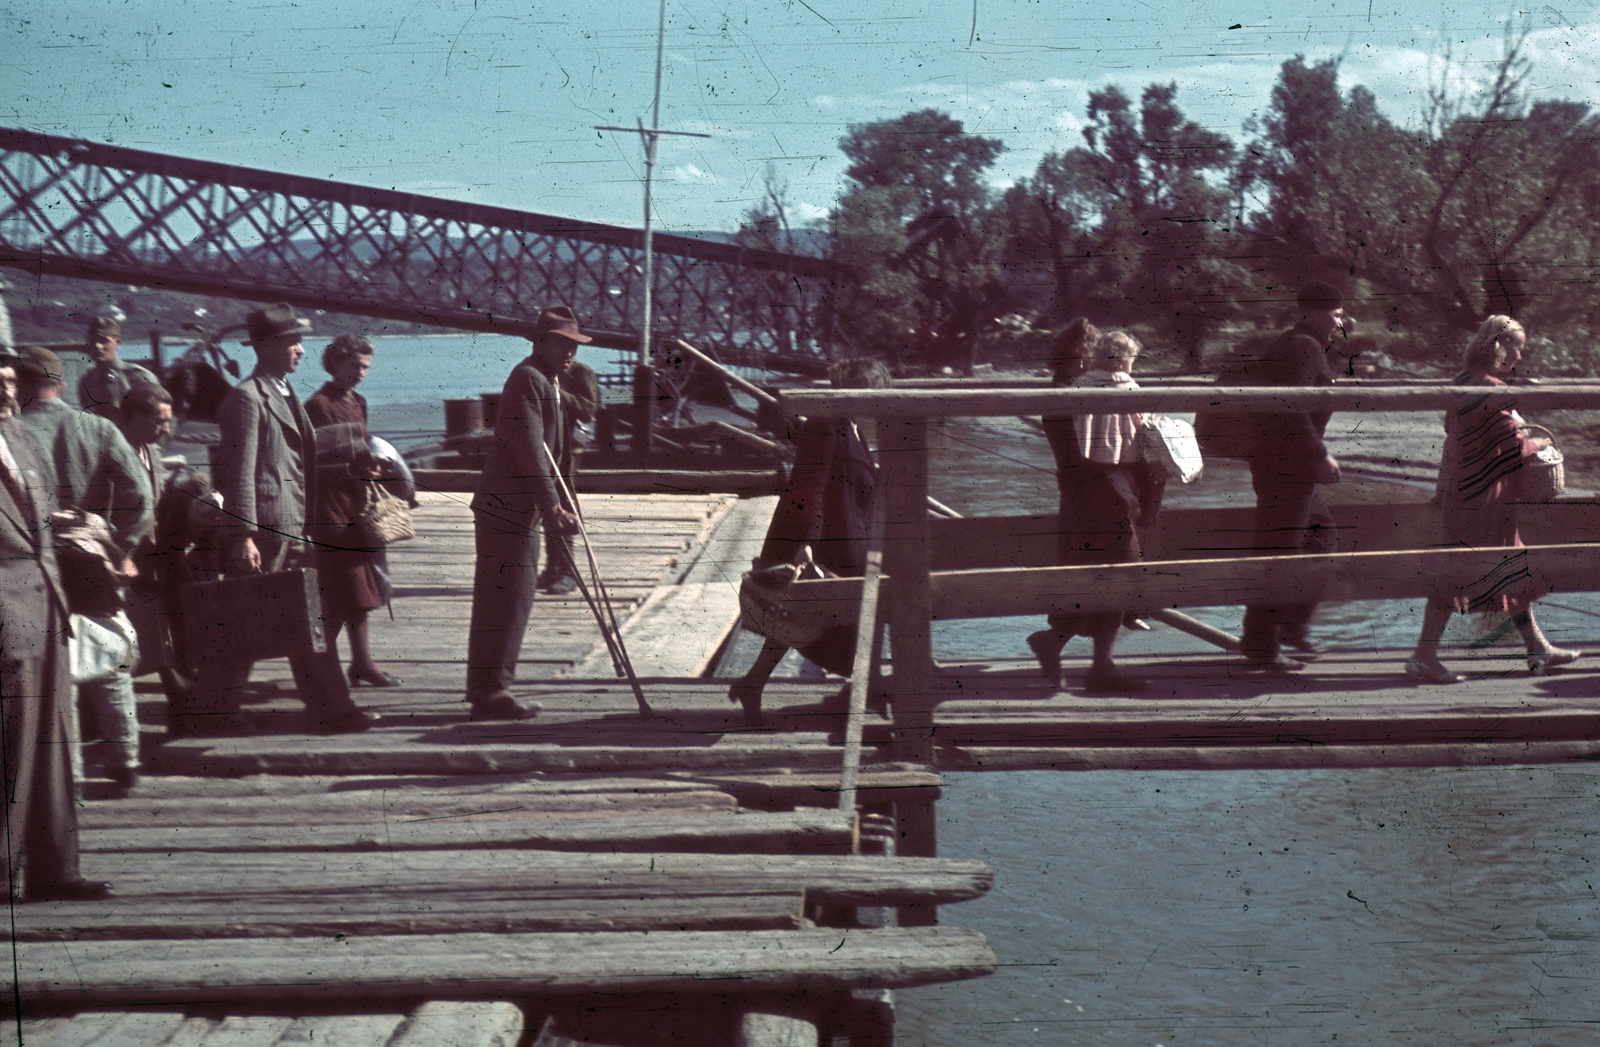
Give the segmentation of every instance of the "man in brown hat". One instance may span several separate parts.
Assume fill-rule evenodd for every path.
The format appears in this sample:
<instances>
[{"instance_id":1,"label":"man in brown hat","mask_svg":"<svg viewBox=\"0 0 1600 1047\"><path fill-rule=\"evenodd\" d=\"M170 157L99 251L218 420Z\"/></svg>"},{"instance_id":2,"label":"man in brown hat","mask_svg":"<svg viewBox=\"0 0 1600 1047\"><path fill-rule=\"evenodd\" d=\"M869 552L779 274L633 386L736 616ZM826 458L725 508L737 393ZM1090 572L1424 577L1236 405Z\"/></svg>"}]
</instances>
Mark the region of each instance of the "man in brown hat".
<instances>
[{"instance_id":1,"label":"man in brown hat","mask_svg":"<svg viewBox=\"0 0 1600 1047\"><path fill-rule=\"evenodd\" d=\"M116 320L108 317L94 317L89 321L85 349L94 366L80 378L78 385L78 402L83 409L106 418L115 423L120 421L118 406L123 396L138 384L160 385L158 378L145 367L120 360L120 328Z\"/></svg>"},{"instance_id":2,"label":"man in brown hat","mask_svg":"<svg viewBox=\"0 0 1600 1047\"><path fill-rule=\"evenodd\" d=\"M251 312L246 318L249 340L259 361L253 373L231 390L219 408L220 443L212 456L213 479L234 530L225 553L229 576L276 572L311 560L306 535L307 508L315 502L315 434L309 418L286 379L305 353L301 341L311 326L284 303ZM304 650L290 653L291 667L312 728L327 734L366 730L373 720L353 704L333 646L321 653ZM175 734L216 733L232 729L238 703L233 693L249 670L223 652L204 652L196 685L175 716Z\"/></svg>"},{"instance_id":3,"label":"man in brown hat","mask_svg":"<svg viewBox=\"0 0 1600 1047\"><path fill-rule=\"evenodd\" d=\"M530 338L533 352L513 369L502 390L493 437L473 500L476 556L465 696L474 720L516 720L538 712L537 703L520 703L510 691L535 592L542 525L556 535L576 533L578 522L574 513L563 506L555 476L567 436L561 409L560 374L576 344L588 342L569 306L552 306L543 311Z\"/></svg>"},{"instance_id":4,"label":"man in brown hat","mask_svg":"<svg viewBox=\"0 0 1600 1047\"><path fill-rule=\"evenodd\" d=\"M47 521L54 504L46 470L28 434L17 422L16 356L8 347L0 346L0 635L6 638L0 649L0 742L3 749L4 846L8 895L11 899L46 900L106 898L111 885L83 880L80 875L74 790L67 746L67 718L71 693L67 646L67 610Z\"/></svg>"}]
</instances>

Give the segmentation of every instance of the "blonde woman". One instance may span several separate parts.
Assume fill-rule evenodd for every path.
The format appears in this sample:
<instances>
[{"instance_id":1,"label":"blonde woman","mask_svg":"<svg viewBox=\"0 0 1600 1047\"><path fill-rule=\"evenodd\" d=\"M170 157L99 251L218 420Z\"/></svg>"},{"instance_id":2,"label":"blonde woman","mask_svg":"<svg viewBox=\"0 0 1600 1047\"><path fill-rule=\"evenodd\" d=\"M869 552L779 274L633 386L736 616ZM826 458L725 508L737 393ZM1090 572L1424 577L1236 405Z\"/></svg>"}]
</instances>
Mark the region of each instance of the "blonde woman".
<instances>
[{"instance_id":1,"label":"blonde woman","mask_svg":"<svg viewBox=\"0 0 1600 1047\"><path fill-rule=\"evenodd\" d=\"M1514 410L1495 408L1478 399L1446 413L1446 436L1437 488L1445 543L1473 548L1515 548L1523 545L1518 533L1515 483L1521 463L1520 418ZM1555 648L1542 633L1531 611L1531 594L1512 595L1498 590L1496 577L1491 575L1473 584L1430 597L1416 648L1404 671L1410 679L1434 683L1458 683L1466 678L1444 667L1438 656L1439 644L1451 614L1475 611L1510 613L1524 640L1530 673L1538 675L1575 661L1583 652ZM1507 315L1492 315L1483 322L1463 352L1463 371L1453 380L1457 384L1502 389L1523 358L1527 335L1521 324Z\"/></svg>"},{"instance_id":2,"label":"blonde woman","mask_svg":"<svg viewBox=\"0 0 1600 1047\"><path fill-rule=\"evenodd\" d=\"M1134 445L1147 417L1142 414L1102 413L1046 417L1042 423L1057 464L1059 503L1058 564L1081 565L1131 562L1141 557L1138 530L1152 525L1160 507L1165 482L1141 460ZM1026 641L1040 664L1041 672L1053 687L1060 688L1060 651L1073 635L1089 635L1094 645L1093 662L1084 682L1090 694L1133 693L1144 689L1144 681L1119 673L1112 658L1123 611L1082 614L1055 613L1047 617L1049 628L1030 634ZM1138 388L1130 373L1142 347L1130 333L1118 329L1102 334L1081 318L1068 327L1057 340L1053 361L1053 385L1081 388Z\"/></svg>"}]
</instances>

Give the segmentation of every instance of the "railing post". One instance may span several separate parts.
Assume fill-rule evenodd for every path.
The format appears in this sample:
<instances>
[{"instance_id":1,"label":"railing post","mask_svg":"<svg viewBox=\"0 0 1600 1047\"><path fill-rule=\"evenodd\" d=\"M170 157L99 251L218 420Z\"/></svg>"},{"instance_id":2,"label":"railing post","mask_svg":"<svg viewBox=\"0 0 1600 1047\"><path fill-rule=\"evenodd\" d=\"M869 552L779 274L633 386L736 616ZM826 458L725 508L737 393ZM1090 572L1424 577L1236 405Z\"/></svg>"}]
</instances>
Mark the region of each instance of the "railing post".
<instances>
[{"instance_id":1,"label":"railing post","mask_svg":"<svg viewBox=\"0 0 1600 1047\"><path fill-rule=\"evenodd\" d=\"M892 703L891 752L897 759L931 765L933 761L933 670L930 629L932 604L929 564L927 501L928 462L926 424L924 419L878 419L877 426L880 454L879 489L886 500L884 568L891 580L893 596L889 619L893 688ZM904 856L933 857L937 854L937 822L932 801L896 802L897 853ZM935 906L918 904L901 907L899 919L901 926L931 925L938 919Z\"/></svg>"},{"instance_id":2,"label":"railing post","mask_svg":"<svg viewBox=\"0 0 1600 1047\"><path fill-rule=\"evenodd\" d=\"M886 500L884 568L894 587L889 619L893 683L891 740L896 758L921 763L932 763L932 665L930 623L932 602L929 569L927 498L928 457L924 419L880 419L877 424L880 453L880 488Z\"/></svg>"}]
</instances>

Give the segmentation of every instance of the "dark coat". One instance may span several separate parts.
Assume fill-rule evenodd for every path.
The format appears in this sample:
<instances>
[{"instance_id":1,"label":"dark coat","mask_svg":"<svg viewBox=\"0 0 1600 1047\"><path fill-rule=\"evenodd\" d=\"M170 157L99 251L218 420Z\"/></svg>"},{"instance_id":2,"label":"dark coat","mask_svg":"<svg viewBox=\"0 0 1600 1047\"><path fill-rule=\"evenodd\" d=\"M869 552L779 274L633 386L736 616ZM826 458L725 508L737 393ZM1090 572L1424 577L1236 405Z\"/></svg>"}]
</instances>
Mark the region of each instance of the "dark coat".
<instances>
[{"instance_id":1,"label":"dark coat","mask_svg":"<svg viewBox=\"0 0 1600 1047\"><path fill-rule=\"evenodd\" d=\"M563 416L556 383L536 367L531 354L514 368L504 384L497 411L493 435L472 503L472 509L529 518L561 504L553 466L544 445L559 462L566 448Z\"/></svg>"},{"instance_id":2,"label":"dark coat","mask_svg":"<svg viewBox=\"0 0 1600 1047\"><path fill-rule=\"evenodd\" d=\"M1254 451L1249 460L1254 474L1282 480L1307 481L1315 479L1318 465L1328 454L1322 438L1330 416L1328 412L1286 411L1245 415L1243 423L1249 430L1248 440ZM1251 386L1333 386L1334 378L1323 347L1315 339L1296 326L1256 349L1236 355L1228 381Z\"/></svg>"},{"instance_id":3,"label":"dark coat","mask_svg":"<svg viewBox=\"0 0 1600 1047\"><path fill-rule=\"evenodd\" d=\"M859 575L864 571L875 494L876 466L870 452L849 419L819 419L803 420L793 434L797 457L788 487L775 512L759 558L761 567L790 562L804 544L812 546L814 560L840 574Z\"/></svg>"}]
</instances>

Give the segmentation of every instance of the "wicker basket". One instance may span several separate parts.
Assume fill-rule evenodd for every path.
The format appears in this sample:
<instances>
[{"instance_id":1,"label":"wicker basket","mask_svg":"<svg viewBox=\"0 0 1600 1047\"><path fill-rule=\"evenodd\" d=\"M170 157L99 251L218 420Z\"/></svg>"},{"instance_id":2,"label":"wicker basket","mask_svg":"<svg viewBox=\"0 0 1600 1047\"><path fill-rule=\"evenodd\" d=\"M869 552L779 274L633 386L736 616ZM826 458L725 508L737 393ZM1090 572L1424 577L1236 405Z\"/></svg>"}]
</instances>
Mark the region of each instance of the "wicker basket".
<instances>
[{"instance_id":1,"label":"wicker basket","mask_svg":"<svg viewBox=\"0 0 1600 1047\"><path fill-rule=\"evenodd\" d=\"M1525 424L1520 431L1523 439L1523 452L1516 482L1518 502L1546 502L1557 498L1565 490L1564 473L1564 455L1556 445L1552 433L1545 427ZM1533 435L1536 429L1543 437Z\"/></svg>"}]
</instances>

